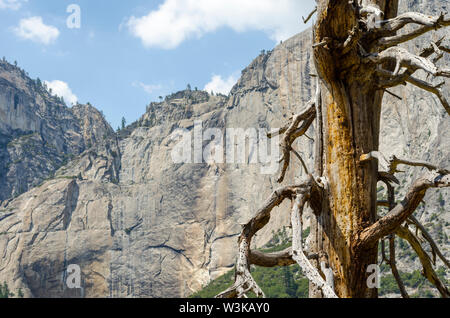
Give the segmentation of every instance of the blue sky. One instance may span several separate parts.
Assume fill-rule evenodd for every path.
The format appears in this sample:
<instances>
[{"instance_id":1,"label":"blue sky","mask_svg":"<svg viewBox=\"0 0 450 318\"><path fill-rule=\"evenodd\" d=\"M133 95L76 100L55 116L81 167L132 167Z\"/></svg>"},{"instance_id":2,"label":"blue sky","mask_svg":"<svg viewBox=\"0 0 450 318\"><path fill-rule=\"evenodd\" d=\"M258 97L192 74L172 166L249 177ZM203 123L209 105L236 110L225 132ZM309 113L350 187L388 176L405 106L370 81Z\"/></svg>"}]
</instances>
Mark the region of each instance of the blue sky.
<instances>
[{"instance_id":1,"label":"blue sky","mask_svg":"<svg viewBox=\"0 0 450 318\"><path fill-rule=\"evenodd\" d=\"M89 102L102 111L113 127L117 127L123 115L129 123L139 118L145 111L145 106L163 96L185 88L188 83L194 88L213 90L226 93L239 76L241 71L264 49L269 51L281 40L286 39L308 27L301 23L301 16L309 13L316 3L312 0L156 0L112 1L108 0L0 0L0 56L5 56L9 62L15 61L34 78L38 77L45 81L67 100L77 100L81 103ZM81 21L80 28L68 28L67 21L72 12L68 13L66 8L72 4L79 5Z\"/></svg>"}]
</instances>

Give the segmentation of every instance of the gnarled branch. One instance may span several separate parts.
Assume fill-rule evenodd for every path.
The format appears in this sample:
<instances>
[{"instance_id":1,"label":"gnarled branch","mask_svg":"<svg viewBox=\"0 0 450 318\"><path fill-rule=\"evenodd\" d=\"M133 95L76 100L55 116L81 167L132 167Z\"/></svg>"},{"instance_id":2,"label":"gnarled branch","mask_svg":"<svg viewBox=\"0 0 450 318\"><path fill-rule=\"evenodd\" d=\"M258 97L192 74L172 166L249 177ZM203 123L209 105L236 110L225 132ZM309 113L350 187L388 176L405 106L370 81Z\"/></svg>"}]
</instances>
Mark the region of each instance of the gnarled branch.
<instances>
[{"instance_id":1,"label":"gnarled branch","mask_svg":"<svg viewBox=\"0 0 450 318\"><path fill-rule=\"evenodd\" d=\"M410 298L405 288L402 280L398 271L396 263L395 248L395 236L391 234L389 237L389 260L386 259L384 247L384 241L382 238L382 256L383 260L386 260L390 267L394 277L400 290L401 294L403 298ZM380 175L379 180L385 183L387 187L388 191L388 195L387 206L390 211L395 208L395 192L394 188L391 183L396 181L391 178L384 175ZM392 174L388 174L391 176Z\"/></svg>"},{"instance_id":2,"label":"gnarled branch","mask_svg":"<svg viewBox=\"0 0 450 318\"><path fill-rule=\"evenodd\" d=\"M236 266L235 283L227 290L216 296L218 298L239 298L244 297L247 292L252 291L258 296L264 297L264 294L251 275L250 271L251 259L257 264L259 256L259 261L263 261L267 260L267 255L263 255L256 252L250 252L250 248L252 237L269 222L271 216L271 212L275 207L280 205L285 199L293 199L296 195L298 191L303 190L311 189L311 180L299 185L287 186L274 191L267 201L257 212L255 217L251 219L248 223L244 225L243 229L238 241L239 247L239 252ZM280 257L270 260L276 265L278 264ZM311 179L315 182L312 176Z\"/></svg>"},{"instance_id":3,"label":"gnarled branch","mask_svg":"<svg viewBox=\"0 0 450 318\"><path fill-rule=\"evenodd\" d=\"M329 278L330 281L326 281L322 278L317 270L309 261L303 251L302 234L302 215L303 209L308 199L308 194L305 192L298 192L292 211L291 219L293 234L292 251L293 249L293 258L298 264L307 278L315 285L322 290L325 297L330 298L338 298L331 284L333 278ZM330 273L327 270L328 276Z\"/></svg>"},{"instance_id":4,"label":"gnarled branch","mask_svg":"<svg viewBox=\"0 0 450 318\"><path fill-rule=\"evenodd\" d=\"M294 116L290 125L285 131L281 141L282 157L283 165L277 182L280 183L283 181L288 168L290 163L290 154L293 150L292 145L295 140L302 135L304 135L311 125L316 117L316 111L314 102L310 102L307 110L301 113ZM308 174L308 170L303 160L300 159L305 169ZM301 158L298 153L294 153L299 157ZM302 123L300 127L298 126Z\"/></svg>"},{"instance_id":5,"label":"gnarled branch","mask_svg":"<svg viewBox=\"0 0 450 318\"><path fill-rule=\"evenodd\" d=\"M393 72L387 71L383 69L379 68L377 73L384 78L379 84L379 87L384 88L394 87L402 84L406 85L406 80L419 69L410 68L405 70L398 75L393 77ZM418 55L419 56L425 58L430 57L434 53L436 53L436 47L438 47L440 51L450 52L450 49L442 44L444 37L435 42L433 42L427 47L422 50ZM436 63L436 57L432 60Z\"/></svg>"},{"instance_id":6,"label":"gnarled branch","mask_svg":"<svg viewBox=\"0 0 450 318\"><path fill-rule=\"evenodd\" d=\"M444 169L440 169L436 166L432 164L425 161L398 158L397 156L393 155L387 160L381 152L377 151L372 151L371 153L360 155L360 162L368 162L366 161L377 159L380 163L383 169L388 170L385 172L379 172L378 179L379 181L399 183L397 178L393 175L398 172L404 172L398 170L397 167L402 164L402 165L406 165L418 167L424 167L431 171L436 170L441 173L446 174L450 172Z\"/></svg>"},{"instance_id":7,"label":"gnarled branch","mask_svg":"<svg viewBox=\"0 0 450 318\"><path fill-rule=\"evenodd\" d=\"M408 77L404 78L404 82L407 82L422 89L432 93L436 95L440 101L447 113L450 115L450 105L449 103L443 94L440 89L445 83L444 81L437 85L433 85L422 80L409 75ZM392 78L395 77L394 73L387 70L382 69L378 69L377 72L378 74ZM403 74L399 76L403 79Z\"/></svg>"},{"instance_id":8,"label":"gnarled branch","mask_svg":"<svg viewBox=\"0 0 450 318\"><path fill-rule=\"evenodd\" d=\"M450 293L444 284L440 280L433 268L430 258L421 245L419 241L411 231L407 227L401 226L396 229L396 234L400 237L408 241L411 246L414 250L418 256L423 268L423 274L439 291L442 297L446 298L450 297Z\"/></svg>"},{"instance_id":9,"label":"gnarled branch","mask_svg":"<svg viewBox=\"0 0 450 318\"><path fill-rule=\"evenodd\" d=\"M425 161L413 160L398 158L394 155L390 157L389 162L389 170L388 172L392 175L396 173L396 172L400 172L397 168L399 164L418 167L424 167L428 169L429 170L436 170L443 173L448 173L448 171L446 170L440 169L436 166L429 163Z\"/></svg>"},{"instance_id":10,"label":"gnarled branch","mask_svg":"<svg viewBox=\"0 0 450 318\"><path fill-rule=\"evenodd\" d=\"M448 268L450 268L450 262L445 257L442 253L437 245L431 236L422 224L412 215L411 215L408 220L413 224L421 231L422 235L427 242L429 243L432 250L435 255L439 256L439 257Z\"/></svg>"},{"instance_id":11,"label":"gnarled branch","mask_svg":"<svg viewBox=\"0 0 450 318\"><path fill-rule=\"evenodd\" d=\"M368 55L365 59L374 63L380 65L387 62L395 62L396 67L393 73L394 77L398 75L400 71L401 67L405 67L415 72L416 70L421 69L434 76L450 77L450 69L441 69L436 66L433 62L428 59L424 57L413 54L404 48L395 46L388 48L382 52Z\"/></svg>"},{"instance_id":12,"label":"gnarled branch","mask_svg":"<svg viewBox=\"0 0 450 318\"><path fill-rule=\"evenodd\" d=\"M443 82L437 85L433 85L419 79L417 79L411 76L407 80L409 83L434 94L437 96L445 110L450 116L450 105L449 103L441 91L440 88L446 82Z\"/></svg>"},{"instance_id":13,"label":"gnarled branch","mask_svg":"<svg viewBox=\"0 0 450 318\"><path fill-rule=\"evenodd\" d=\"M450 172L443 170L440 171L434 170L427 173L417 180L409 190L402 202L396 205L395 208L386 215L370 226L364 229L359 235L359 239L357 243L357 248L363 248L371 246L377 243L379 239L395 232L395 231L416 209L423 199L427 190L430 188L435 188L450 187Z\"/></svg>"},{"instance_id":14,"label":"gnarled branch","mask_svg":"<svg viewBox=\"0 0 450 318\"><path fill-rule=\"evenodd\" d=\"M289 266L297 263L292 257L292 246L282 251L271 253L264 253L260 251L254 250L250 251L249 258L250 264L262 267ZM318 259L319 255L315 253L304 253L308 259Z\"/></svg>"},{"instance_id":15,"label":"gnarled branch","mask_svg":"<svg viewBox=\"0 0 450 318\"><path fill-rule=\"evenodd\" d=\"M401 294L403 298L409 298L409 297L399 273L396 265L395 246L395 237L396 236L392 235L389 239L389 251L390 249L389 256L389 264L391 268L394 277L399 287Z\"/></svg>"},{"instance_id":16,"label":"gnarled branch","mask_svg":"<svg viewBox=\"0 0 450 318\"><path fill-rule=\"evenodd\" d=\"M395 35L398 30L409 24L416 24L424 26L432 27L436 24L440 17L431 17L428 15L416 12L406 12L392 19L386 20L380 22L380 27L375 30L381 34L391 35Z\"/></svg>"},{"instance_id":17,"label":"gnarled branch","mask_svg":"<svg viewBox=\"0 0 450 318\"><path fill-rule=\"evenodd\" d=\"M409 23L415 23L422 24L422 26L412 31L401 34L394 35L378 39L377 43L380 48L386 48L398 45L398 44L406 42L416 38L428 32L442 28L450 25L450 18L446 17L442 14L438 17L431 17L427 20L425 15L416 14L414 18L412 13L408 13L408 14L392 19L389 25L393 27L395 31Z\"/></svg>"},{"instance_id":18,"label":"gnarled branch","mask_svg":"<svg viewBox=\"0 0 450 318\"><path fill-rule=\"evenodd\" d=\"M308 15L306 19L303 16L302 18L304 23L306 24L312 17L317 11L317 7L315 7L315 9Z\"/></svg>"}]
</instances>

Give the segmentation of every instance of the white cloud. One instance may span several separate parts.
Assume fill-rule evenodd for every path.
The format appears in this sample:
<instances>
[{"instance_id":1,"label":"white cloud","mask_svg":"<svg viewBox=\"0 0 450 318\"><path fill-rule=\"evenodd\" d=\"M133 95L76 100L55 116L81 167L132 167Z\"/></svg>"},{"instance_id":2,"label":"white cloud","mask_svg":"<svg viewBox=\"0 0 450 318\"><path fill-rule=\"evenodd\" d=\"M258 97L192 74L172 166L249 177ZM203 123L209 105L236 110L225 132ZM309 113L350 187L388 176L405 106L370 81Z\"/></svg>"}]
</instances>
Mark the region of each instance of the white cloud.
<instances>
[{"instance_id":1,"label":"white cloud","mask_svg":"<svg viewBox=\"0 0 450 318\"><path fill-rule=\"evenodd\" d=\"M56 80L52 81L44 81L46 84L49 90L51 89L52 90L52 94L61 97L63 97L67 105L76 104L78 100L78 98L72 91L67 83L59 80Z\"/></svg>"},{"instance_id":2,"label":"white cloud","mask_svg":"<svg viewBox=\"0 0 450 318\"><path fill-rule=\"evenodd\" d=\"M47 45L53 43L58 37L60 33L56 27L44 24L42 18L38 16L25 19L20 19L19 26L13 29L14 33L18 36L24 39L30 40L35 42Z\"/></svg>"},{"instance_id":3,"label":"white cloud","mask_svg":"<svg viewBox=\"0 0 450 318\"><path fill-rule=\"evenodd\" d=\"M298 33L302 27L300 16L311 9L313 5L312 1L285 0L166 0L155 11L151 11L148 15L140 17L131 17L126 24L131 33L140 39L146 47L157 47L165 49L173 49L189 38L200 37L209 32L213 32L222 27L228 27L237 32L253 30L265 31L272 39L277 41L284 40Z\"/></svg>"},{"instance_id":4,"label":"white cloud","mask_svg":"<svg viewBox=\"0 0 450 318\"><path fill-rule=\"evenodd\" d=\"M17 10L21 7L23 3L27 2L27 0L0 0L0 9L6 9Z\"/></svg>"},{"instance_id":5,"label":"white cloud","mask_svg":"<svg viewBox=\"0 0 450 318\"><path fill-rule=\"evenodd\" d=\"M204 90L208 92L221 93L227 95L228 95L232 88L236 83L238 79L238 78L232 75L227 78L228 79L223 79L222 76L218 75L214 75L209 83L205 85Z\"/></svg>"},{"instance_id":6,"label":"white cloud","mask_svg":"<svg viewBox=\"0 0 450 318\"><path fill-rule=\"evenodd\" d=\"M162 85L151 85L145 84L141 82L134 82L133 85L134 87L138 87L142 88L145 92L149 94L153 94L156 91L158 91L162 89L163 88Z\"/></svg>"}]
</instances>

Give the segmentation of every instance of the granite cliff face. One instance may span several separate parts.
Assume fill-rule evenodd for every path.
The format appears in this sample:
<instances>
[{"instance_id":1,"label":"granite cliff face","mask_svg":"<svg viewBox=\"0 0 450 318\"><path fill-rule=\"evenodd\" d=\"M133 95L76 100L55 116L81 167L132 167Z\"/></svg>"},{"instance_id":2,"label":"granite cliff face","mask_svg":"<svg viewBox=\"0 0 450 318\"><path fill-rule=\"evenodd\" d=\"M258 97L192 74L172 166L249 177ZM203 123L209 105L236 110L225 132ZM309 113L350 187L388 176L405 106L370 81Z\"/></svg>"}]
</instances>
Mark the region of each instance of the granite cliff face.
<instances>
[{"instance_id":1,"label":"granite cliff face","mask_svg":"<svg viewBox=\"0 0 450 318\"><path fill-rule=\"evenodd\" d=\"M187 296L232 267L235 262L236 240L242 226L276 186L276 175L262 175L260 165L248 163L205 163L175 164L172 158L172 151L179 140L173 134L180 128L194 134L196 121L202 121L203 130L217 127L224 138L228 128L279 128L310 99L315 85L309 74L314 73L311 46L311 34L309 30L284 42L271 51L260 55L245 69L229 96L212 96L205 92L188 90L175 93L159 103L152 103L140 120L115 135L100 113L90 106L66 107L16 68L6 63L0 63L0 201L0 258L0 281L6 281L12 290L22 289L27 297L174 297ZM406 85L394 90L403 102L386 95L382 121L381 150L386 156L392 154L430 161L445 167L450 167L449 142L450 120L437 100L429 94ZM448 237L450 233L448 206L450 191L444 190L441 195L432 191L427 196L426 203L417 214L441 245L445 254L450 257ZM262 247L272 236L272 232L289 223L288 204L278 207L268 227L256 237L256 244ZM446 6L443 1L426 1L429 5L422 7L414 1L402 2L402 11L411 10L433 13ZM71 264L79 265L82 272L82 289L68 289L66 268ZM313 167L314 142L304 137L296 145L309 167ZM294 182L304 174L299 163L294 161L286 177L286 184ZM401 179L402 193L411 181L421 173L420 169L408 169ZM400 269L408 271L419 263L405 257L400 264ZM409 47L414 51L427 44L428 38L424 36ZM307 135L314 137L312 127ZM440 63L449 63L448 57ZM249 155L257 149L248 149ZM14 199L10 198L30 190Z\"/></svg>"},{"instance_id":2,"label":"granite cliff face","mask_svg":"<svg viewBox=\"0 0 450 318\"><path fill-rule=\"evenodd\" d=\"M113 136L114 132L98 110L89 105L78 105L70 109L58 98L48 93L41 82L32 80L21 69L0 60L0 201L17 196L38 185L71 159L104 138Z\"/></svg>"}]
</instances>

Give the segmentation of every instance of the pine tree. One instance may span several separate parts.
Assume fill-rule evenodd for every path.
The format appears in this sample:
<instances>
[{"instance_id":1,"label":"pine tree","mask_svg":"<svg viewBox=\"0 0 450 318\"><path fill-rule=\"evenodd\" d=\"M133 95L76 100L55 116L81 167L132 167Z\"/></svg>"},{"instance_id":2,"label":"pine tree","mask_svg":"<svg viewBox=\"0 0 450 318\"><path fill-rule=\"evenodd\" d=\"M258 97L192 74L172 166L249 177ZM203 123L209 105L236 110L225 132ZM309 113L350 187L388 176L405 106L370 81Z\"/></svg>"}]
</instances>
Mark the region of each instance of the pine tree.
<instances>
[{"instance_id":1,"label":"pine tree","mask_svg":"<svg viewBox=\"0 0 450 318\"><path fill-rule=\"evenodd\" d=\"M0 285L0 298L8 298L12 295L6 282L4 282L3 285Z\"/></svg>"}]
</instances>

